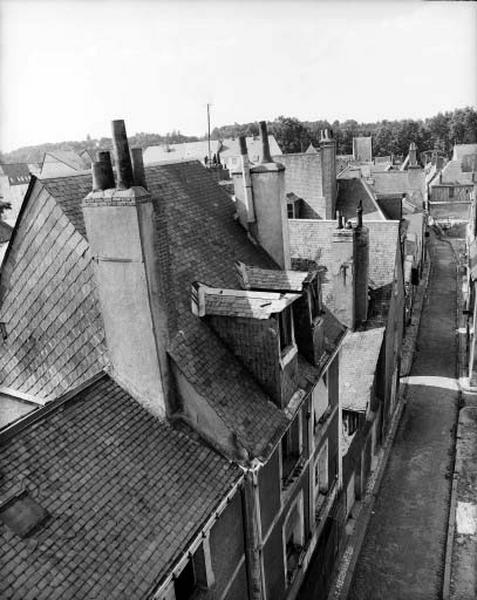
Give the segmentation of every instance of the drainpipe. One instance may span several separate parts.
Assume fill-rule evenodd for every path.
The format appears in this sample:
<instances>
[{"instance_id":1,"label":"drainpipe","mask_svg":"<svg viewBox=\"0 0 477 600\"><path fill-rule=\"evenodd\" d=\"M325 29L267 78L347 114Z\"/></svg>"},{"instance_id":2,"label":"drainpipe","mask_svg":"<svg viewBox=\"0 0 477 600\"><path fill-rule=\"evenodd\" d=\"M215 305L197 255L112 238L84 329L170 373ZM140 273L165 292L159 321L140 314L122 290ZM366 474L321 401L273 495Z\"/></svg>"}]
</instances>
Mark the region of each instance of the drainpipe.
<instances>
[{"instance_id":1,"label":"drainpipe","mask_svg":"<svg viewBox=\"0 0 477 600\"><path fill-rule=\"evenodd\" d=\"M244 506L245 534L245 545L247 564L247 572L249 583L250 600L266 600L265 588L264 569L262 548L263 542L261 526L260 503L258 481L258 470L262 465L257 462L251 469L244 469L245 473L243 492Z\"/></svg>"}]
</instances>

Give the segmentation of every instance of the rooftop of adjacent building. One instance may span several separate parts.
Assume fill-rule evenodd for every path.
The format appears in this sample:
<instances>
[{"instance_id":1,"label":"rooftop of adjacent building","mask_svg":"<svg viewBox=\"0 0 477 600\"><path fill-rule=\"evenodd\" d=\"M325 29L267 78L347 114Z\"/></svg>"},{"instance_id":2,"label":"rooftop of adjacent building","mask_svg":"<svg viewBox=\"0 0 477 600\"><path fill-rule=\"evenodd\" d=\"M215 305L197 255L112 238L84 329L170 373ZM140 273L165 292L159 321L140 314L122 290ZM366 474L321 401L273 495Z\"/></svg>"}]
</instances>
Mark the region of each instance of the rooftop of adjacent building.
<instances>
[{"instance_id":1,"label":"rooftop of adjacent building","mask_svg":"<svg viewBox=\"0 0 477 600\"><path fill-rule=\"evenodd\" d=\"M1 597L35 595L50 598L118 597L137 598L149 597L162 578L167 576L227 495L242 477L241 470L211 450L153 417L107 375L103 373L78 389L39 409L0 431L0 453L2 460L0 483L0 559L2 566Z\"/></svg>"}]
</instances>

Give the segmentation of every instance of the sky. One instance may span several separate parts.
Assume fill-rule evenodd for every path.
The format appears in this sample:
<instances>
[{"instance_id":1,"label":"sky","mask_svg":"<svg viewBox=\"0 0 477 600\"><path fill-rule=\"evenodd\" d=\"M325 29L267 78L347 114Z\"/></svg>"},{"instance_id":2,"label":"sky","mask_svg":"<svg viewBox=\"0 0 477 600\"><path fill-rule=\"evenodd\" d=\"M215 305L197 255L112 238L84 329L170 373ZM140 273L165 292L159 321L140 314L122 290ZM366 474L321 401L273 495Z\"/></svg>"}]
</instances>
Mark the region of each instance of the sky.
<instances>
[{"instance_id":1,"label":"sky","mask_svg":"<svg viewBox=\"0 0 477 600\"><path fill-rule=\"evenodd\" d=\"M165 0L55 0L0 0L0 150L5 151L34 144L110 136L110 120L124 117L129 135L139 132L165 133L176 129L187 135L203 135L206 130L206 103L211 103L212 126L272 119L282 114L305 120L354 118L358 121L404 118L424 118L446 110L477 104L477 2L421 2L412 0L387 2L262 0L250 2L196 0L192 2Z\"/></svg>"}]
</instances>

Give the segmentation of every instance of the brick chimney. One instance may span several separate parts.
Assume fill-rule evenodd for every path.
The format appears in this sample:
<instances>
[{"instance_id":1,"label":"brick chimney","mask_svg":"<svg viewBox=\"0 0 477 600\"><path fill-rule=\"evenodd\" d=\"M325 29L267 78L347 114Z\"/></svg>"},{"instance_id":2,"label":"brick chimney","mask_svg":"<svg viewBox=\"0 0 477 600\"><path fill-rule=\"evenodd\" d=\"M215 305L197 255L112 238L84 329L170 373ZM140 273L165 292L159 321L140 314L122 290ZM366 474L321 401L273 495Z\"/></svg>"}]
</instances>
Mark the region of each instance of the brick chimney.
<instances>
[{"instance_id":1,"label":"brick chimney","mask_svg":"<svg viewBox=\"0 0 477 600\"><path fill-rule=\"evenodd\" d=\"M291 263L289 247L287 209L285 191L285 167L281 164L273 161L270 152L266 123L262 121L260 125L263 158L262 163L251 168L250 172L253 195L253 203L255 214L255 222L248 225L253 236L282 269L291 269Z\"/></svg>"},{"instance_id":2,"label":"brick chimney","mask_svg":"<svg viewBox=\"0 0 477 600\"><path fill-rule=\"evenodd\" d=\"M164 379L161 372L165 370L165 351L159 343L163 330L157 304L153 300L157 293L158 284L154 260L154 229L152 196L141 185L135 185L134 176L124 122L120 120L112 123L113 143L117 175L116 187L110 187L114 182L109 156L102 153L99 161L93 163L93 190L83 200L82 207L88 240L95 265L96 282L104 325L110 363L114 374L139 402L155 415L163 418L166 408ZM142 159L135 150L135 170L142 185L144 181Z\"/></svg>"},{"instance_id":3,"label":"brick chimney","mask_svg":"<svg viewBox=\"0 0 477 600\"><path fill-rule=\"evenodd\" d=\"M336 201L337 192L336 181L336 145L331 129L325 129L320 132L321 176L322 174L322 193L325 200L325 219L335 219Z\"/></svg>"},{"instance_id":4,"label":"brick chimney","mask_svg":"<svg viewBox=\"0 0 477 600\"><path fill-rule=\"evenodd\" d=\"M245 136L239 136L240 152L240 169L232 173L238 218L241 224L247 229L249 229L249 223L255 222L255 213L253 201L253 193L250 170L250 164Z\"/></svg>"},{"instance_id":5,"label":"brick chimney","mask_svg":"<svg viewBox=\"0 0 477 600\"><path fill-rule=\"evenodd\" d=\"M369 233L367 228L363 226L362 217L362 209L361 205L358 209L358 220L357 225L353 226L350 221L344 228L342 215L338 214L337 227L333 232L332 243L332 266L330 274L332 278L334 295L334 313L339 320L352 330L354 330L367 319L368 305L369 238Z\"/></svg>"}]
</instances>

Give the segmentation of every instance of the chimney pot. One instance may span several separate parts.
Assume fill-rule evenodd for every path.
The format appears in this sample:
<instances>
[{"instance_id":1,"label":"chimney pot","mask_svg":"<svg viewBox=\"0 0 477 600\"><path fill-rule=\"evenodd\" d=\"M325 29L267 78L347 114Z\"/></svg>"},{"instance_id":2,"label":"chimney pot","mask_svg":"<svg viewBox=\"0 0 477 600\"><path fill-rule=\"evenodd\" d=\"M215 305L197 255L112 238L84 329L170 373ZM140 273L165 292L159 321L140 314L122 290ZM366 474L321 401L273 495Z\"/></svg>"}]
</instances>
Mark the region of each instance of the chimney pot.
<instances>
[{"instance_id":1,"label":"chimney pot","mask_svg":"<svg viewBox=\"0 0 477 600\"><path fill-rule=\"evenodd\" d=\"M93 161L91 166L92 174L92 188L93 192L95 192L103 190L108 189L107 184L107 176L105 166L103 162L97 161Z\"/></svg>"},{"instance_id":2,"label":"chimney pot","mask_svg":"<svg viewBox=\"0 0 477 600\"><path fill-rule=\"evenodd\" d=\"M110 189L115 187L114 175L112 166L110 152L108 151L99 151L97 154L97 160L102 163L105 170L105 174L107 179L106 184L106 189Z\"/></svg>"},{"instance_id":3,"label":"chimney pot","mask_svg":"<svg viewBox=\"0 0 477 600\"><path fill-rule=\"evenodd\" d=\"M262 163L271 163L273 162L270 151L267 127L266 121L260 121L259 125L260 129L261 140L262 146Z\"/></svg>"},{"instance_id":4,"label":"chimney pot","mask_svg":"<svg viewBox=\"0 0 477 600\"><path fill-rule=\"evenodd\" d=\"M133 173L128 141L125 126L124 120L114 120L112 123L112 135L113 147L117 171L117 187L120 189L129 189L133 184Z\"/></svg>"},{"instance_id":5,"label":"chimney pot","mask_svg":"<svg viewBox=\"0 0 477 600\"><path fill-rule=\"evenodd\" d=\"M136 147L131 149L132 159L132 164L134 179L134 184L137 186L141 186L146 189L147 188L144 165L143 160L143 152L141 147Z\"/></svg>"},{"instance_id":6,"label":"chimney pot","mask_svg":"<svg viewBox=\"0 0 477 600\"><path fill-rule=\"evenodd\" d=\"M343 229L343 217L340 212L341 211L336 211L337 217L337 229Z\"/></svg>"},{"instance_id":7,"label":"chimney pot","mask_svg":"<svg viewBox=\"0 0 477 600\"><path fill-rule=\"evenodd\" d=\"M361 228L363 224L363 214L362 201L360 200L357 210L357 226Z\"/></svg>"},{"instance_id":8,"label":"chimney pot","mask_svg":"<svg viewBox=\"0 0 477 600\"><path fill-rule=\"evenodd\" d=\"M248 154L246 139L246 137L244 136L239 136L240 155L244 156Z\"/></svg>"}]
</instances>

